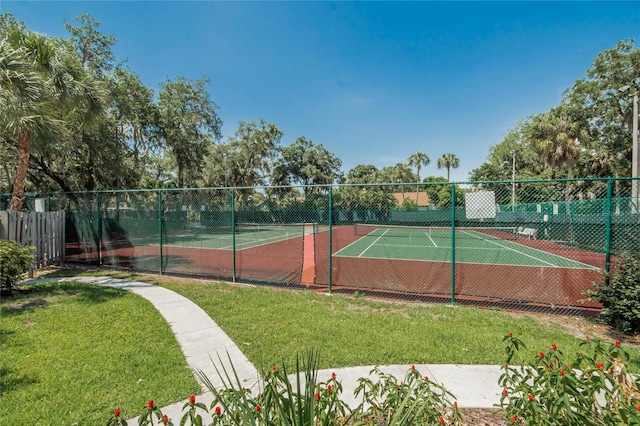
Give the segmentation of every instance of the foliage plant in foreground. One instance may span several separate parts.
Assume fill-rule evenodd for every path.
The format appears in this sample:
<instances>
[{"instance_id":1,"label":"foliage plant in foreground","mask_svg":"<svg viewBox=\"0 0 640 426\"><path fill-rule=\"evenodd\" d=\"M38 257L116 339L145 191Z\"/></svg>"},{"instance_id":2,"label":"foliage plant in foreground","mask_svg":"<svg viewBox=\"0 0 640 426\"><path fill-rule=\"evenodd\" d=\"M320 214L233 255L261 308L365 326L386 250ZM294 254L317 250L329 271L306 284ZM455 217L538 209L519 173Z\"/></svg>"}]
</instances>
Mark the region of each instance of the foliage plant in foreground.
<instances>
[{"instance_id":1,"label":"foliage plant in foreground","mask_svg":"<svg viewBox=\"0 0 640 426\"><path fill-rule=\"evenodd\" d=\"M541 351L531 360L516 360L517 366L510 365L518 352L526 347L521 340L510 334L502 339L506 344L506 361L499 383L504 389L499 406L506 419L516 424L521 423L531 425L573 425L577 426L592 425L640 425L640 379L628 373L626 367L629 357L627 352L618 341L612 343L586 338L581 344L583 350L573 356L568 356L554 342L546 351Z\"/></svg>"},{"instance_id":2,"label":"foliage plant in foreground","mask_svg":"<svg viewBox=\"0 0 640 426\"><path fill-rule=\"evenodd\" d=\"M199 426L204 425L225 426L229 425L290 426L378 425L391 426L444 424L449 425L463 425L463 415L458 409L453 395L442 386L431 381L412 366L402 381L375 368L367 378L360 378L355 393L362 401L353 409L341 400L342 385L335 373L325 381L317 381L317 353L310 351L304 363L297 361L295 372L289 374L284 363L280 367L273 365L269 371L263 373L258 392L254 395L253 390L242 387L233 366L230 371L223 367L217 371L224 384L219 388L214 386L206 375L199 370L198 375L205 385L215 395L209 410L203 403L197 403L194 394L184 406L180 426L188 425ZM138 425L173 425L172 421L151 400L138 421ZM124 424L117 408L106 426L120 426ZM203 415L212 421L205 424Z\"/></svg>"},{"instance_id":3,"label":"foliage plant in foreground","mask_svg":"<svg viewBox=\"0 0 640 426\"><path fill-rule=\"evenodd\" d=\"M616 271L609 274L607 284L596 284L596 290L586 292L589 297L600 302L603 306L600 316L604 319L607 324L625 333L631 334L640 331L640 253L629 253L623 255Z\"/></svg>"},{"instance_id":4,"label":"foliage plant in foreground","mask_svg":"<svg viewBox=\"0 0 640 426\"><path fill-rule=\"evenodd\" d=\"M12 290L20 277L28 271L33 261L34 248L22 246L16 242L5 240L0 240L0 291Z\"/></svg>"}]
</instances>

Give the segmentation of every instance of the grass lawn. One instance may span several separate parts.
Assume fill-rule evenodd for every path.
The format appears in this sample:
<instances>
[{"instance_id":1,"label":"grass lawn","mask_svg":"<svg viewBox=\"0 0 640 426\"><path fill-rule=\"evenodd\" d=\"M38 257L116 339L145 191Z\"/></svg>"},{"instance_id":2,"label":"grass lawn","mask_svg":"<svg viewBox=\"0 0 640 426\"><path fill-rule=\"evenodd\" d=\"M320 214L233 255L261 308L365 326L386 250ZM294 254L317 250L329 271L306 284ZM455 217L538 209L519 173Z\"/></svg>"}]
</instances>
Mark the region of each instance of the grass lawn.
<instances>
[{"instance_id":1,"label":"grass lawn","mask_svg":"<svg viewBox=\"0 0 640 426\"><path fill-rule=\"evenodd\" d=\"M120 406L124 417L132 417L139 414L149 399L154 399L160 406L183 399L200 389L187 365L183 355L167 323L149 302L138 296L122 290L98 286L65 282L22 287L18 295L2 298L0 305L0 425L51 425L55 424L104 425L116 406Z\"/></svg>"},{"instance_id":2,"label":"grass lawn","mask_svg":"<svg viewBox=\"0 0 640 426\"><path fill-rule=\"evenodd\" d=\"M208 281L97 271L81 275L106 275L155 283L185 296L203 308L237 344L257 367L265 369L283 360L291 367L297 355L315 349L320 351L319 368L337 368L346 366L425 363L502 364L506 356L501 338L510 332L524 341L531 356L550 349L552 342L568 355L580 352L579 342L587 335L609 339L621 339L632 355L630 370L640 372L640 352L635 337L626 339L594 321L581 318L507 312L458 306L385 302L359 297L229 284ZM104 424L114 407L120 406L125 417L137 416L151 397L160 406L185 398L199 389L166 322L146 300L122 290L74 283L56 283L25 287L21 295L0 301L0 360L1 386L0 425L27 424ZM50 275L80 275L76 270L62 270Z\"/></svg>"},{"instance_id":3,"label":"grass lawn","mask_svg":"<svg viewBox=\"0 0 640 426\"><path fill-rule=\"evenodd\" d=\"M345 366L425 363L504 364L505 353L502 337L510 332L524 341L531 356L548 350L553 342L568 356L582 351L579 345L585 335L598 336L605 328L583 318L563 317L540 314L520 314L461 306L439 305L432 306L404 303L393 303L358 297L319 294L309 291L289 291L271 288L197 282L172 282L168 276L157 283L187 297L204 309L239 346L257 367L266 368L283 360L289 364L293 363L296 355L315 348L320 351L320 368L336 368ZM634 371L640 371L640 351L637 346L631 349L632 357L630 368ZM613 340L622 337L603 334L601 338Z\"/></svg>"}]
</instances>

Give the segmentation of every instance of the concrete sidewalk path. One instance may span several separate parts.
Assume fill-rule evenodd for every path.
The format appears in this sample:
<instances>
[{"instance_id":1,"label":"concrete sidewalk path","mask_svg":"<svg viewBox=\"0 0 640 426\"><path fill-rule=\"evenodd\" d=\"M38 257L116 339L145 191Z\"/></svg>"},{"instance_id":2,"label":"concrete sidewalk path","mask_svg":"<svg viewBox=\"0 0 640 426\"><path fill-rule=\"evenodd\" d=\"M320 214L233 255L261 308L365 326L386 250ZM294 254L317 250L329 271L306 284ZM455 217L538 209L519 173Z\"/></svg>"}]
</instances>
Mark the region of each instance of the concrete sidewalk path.
<instances>
[{"instance_id":1,"label":"concrete sidewalk path","mask_svg":"<svg viewBox=\"0 0 640 426\"><path fill-rule=\"evenodd\" d=\"M134 292L152 303L169 324L185 356L187 363L194 373L200 369L217 388L223 383L217 372L223 367L230 371L229 357L243 386L247 388L257 388L259 381L258 371L234 343L202 309L188 299L170 290L153 284L107 277L71 277L25 281L24 285L57 281L66 281L108 286ZM497 383L501 373L500 366L484 365L414 364L416 369L431 380L442 384L455 396L459 406L473 408L493 408L500 400L502 390ZM358 402L353 394L359 378L368 376L374 366L358 366L345 368L319 370L317 377L321 381L326 381L335 372L343 387L341 399L351 407L355 407ZM175 424L179 423L186 400L162 408L162 412L170 417ZM400 380L405 377L410 365L377 366L382 372L393 375ZM203 387L203 393L197 396L197 400L209 406L214 396ZM128 425L137 425L137 418L128 421Z\"/></svg>"}]
</instances>

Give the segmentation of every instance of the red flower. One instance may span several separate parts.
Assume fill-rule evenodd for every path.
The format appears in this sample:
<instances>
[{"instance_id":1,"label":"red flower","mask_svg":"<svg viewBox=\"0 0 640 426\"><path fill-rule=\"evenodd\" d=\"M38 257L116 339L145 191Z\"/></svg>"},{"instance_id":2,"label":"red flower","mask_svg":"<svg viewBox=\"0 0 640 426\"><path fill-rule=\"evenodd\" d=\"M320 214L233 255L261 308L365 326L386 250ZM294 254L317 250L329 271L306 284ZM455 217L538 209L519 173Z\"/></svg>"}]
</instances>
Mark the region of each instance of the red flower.
<instances>
[{"instance_id":1,"label":"red flower","mask_svg":"<svg viewBox=\"0 0 640 426\"><path fill-rule=\"evenodd\" d=\"M514 423L517 422L517 416L515 415L514 414L511 418L511 419Z\"/></svg>"},{"instance_id":2,"label":"red flower","mask_svg":"<svg viewBox=\"0 0 640 426\"><path fill-rule=\"evenodd\" d=\"M364 420L368 423L371 422L371 417L368 417Z\"/></svg>"},{"instance_id":3,"label":"red flower","mask_svg":"<svg viewBox=\"0 0 640 426\"><path fill-rule=\"evenodd\" d=\"M553 342L551 346L552 350L557 350L557 345L554 343Z\"/></svg>"},{"instance_id":4,"label":"red flower","mask_svg":"<svg viewBox=\"0 0 640 426\"><path fill-rule=\"evenodd\" d=\"M330 392L332 391L332 386L330 385L327 386L327 391Z\"/></svg>"},{"instance_id":5,"label":"red flower","mask_svg":"<svg viewBox=\"0 0 640 426\"><path fill-rule=\"evenodd\" d=\"M507 388L503 389L502 393L504 394L502 395L507 395L508 393L507 389L505 389Z\"/></svg>"},{"instance_id":6,"label":"red flower","mask_svg":"<svg viewBox=\"0 0 640 426\"><path fill-rule=\"evenodd\" d=\"M551 368L552 367L554 366L554 362L552 360L550 363Z\"/></svg>"},{"instance_id":7,"label":"red flower","mask_svg":"<svg viewBox=\"0 0 640 426\"><path fill-rule=\"evenodd\" d=\"M331 376L334 381L336 378L336 373L334 372L333 371Z\"/></svg>"},{"instance_id":8,"label":"red flower","mask_svg":"<svg viewBox=\"0 0 640 426\"><path fill-rule=\"evenodd\" d=\"M255 409L256 412L259 412L261 408L259 404L256 404Z\"/></svg>"},{"instance_id":9,"label":"red flower","mask_svg":"<svg viewBox=\"0 0 640 426\"><path fill-rule=\"evenodd\" d=\"M166 424L165 425L169 422L169 418L167 414L163 415L163 416L162 424Z\"/></svg>"},{"instance_id":10,"label":"red flower","mask_svg":"<svg viewBox=\"0 0 640 426\"><path fill-rule=\"evenodd\" d=\"M196 396L192 394L189 399L189 404L193 406L196 402Z\"/></svg>"},{"instance_id":11,"label":"red flower","mask_svg":"<svg viewBox=\"0 0 640 426\"><path fill-rule=\"evenodd\" d=\"M149 400L147 408L151 411L155 406L155 404L153 400L151 400L153 399Z\"/></svg>"},{"instance_id":12,"label":"red flower","mask_svg":"<svg viewBox=\"0 0 640 426\"><path fill-rule=\"evenodd\" d=\"M276 372L277 370L277 369L276 365L272 365L271 370L273 371L271 372Z\"/></svg>"},{"instance_id":13,"label":"red flower","mask_svg":"<svg viewBox=\"0 0 640 426\"><path fill-rule=\"evenodd\" d=\"M620 347L621 344L619 340L616 340L615 342L615 346L618 347Z\"/></svg>"},{"instance_id":14,"label":"red flower","mask_svg":"<svg viewBox=\"0 0 640 426\"><path fill-rule=\"evenodd\" d=\"M564 376L565 375L564 370L561 369L559 372L560 377L561 376Z\"/></svg>"},{"instance_id":15,"label":"red flower","mask_svg":"<svg viewBox=\"0 0 640 426\"><path fill-rule=\"evenodd\" d=\"M415 365L411 365L411 370L415 370Z\"/></svg>"},{"instance_id":16,"label":"red flower","mask_svg":"<svg viewBox=\"0 0 640 426\"><path fill-rule=\"evenodd\" d=\"M530 402L534 401L535 398L534 395L530 394L528 395L528 399Z\"/></svg>"},{"instance_id":17,"label":"red flower","mask_svg":"<svg viewBox=\"0 0 640 426\"><path fill-rule=\"evenodd\" d=\"M543 352L539 352L539 356L540 358L544 358L545 357L545 353Z\"/></svg>"},{"instance_id":18,"label":"red flower","mask_svg":"<svg viewBox=\"0 0 640 426\"><path fill-rule=\"evenodd\" d=\"M513 336L512 332L509 332L509 337L512 338Z\"/></svg>"},{"instance_id":19,"label":"red flower","mask_svg":"<svg viewBox=\"0 0 640 426\"><path fill-rule=\"evenodd\" d=\"M636 407L639 412L640 410L640 405L639 403Z\"/></svg>"},{"instance_id":20,"label":"red flower","mask_svg":"<svg viewBox=\"0 0 640 426\"><path fill-rule=\"evenodd\" d=\"M439 423L441 424L445 424L445 421L443 417L441 415L439 418Z\"/></svg>"},{"instance_id":21,"label":"red flower","mask_svg":"<svg viewBox=\"0 0 640 426\"><path fill-rule=\"evenodd\" d=\"M121 411L119 407L117 407L114 411L114 416L115 418L119 418L121 413Z\"/></svg>"},{"instance_id":22,"label":"red flower","mask_svg":"<svg viewBox=\"0 0 640 426\"><path fill-rule=\"evenodd\" d=\"M589 336L587 334L585 337L585 340L589 340Z\"/></svg>"},{"instance_id":23,"label":"red flower","mask_svg":"<svg viewBox=\"0 0 640 426\"><path fill-rule=\"evenodd\" d=\"M221 408L220 406L216 406L215 409L215 415L220 416L221 414Z\"/></svg>"},{"instance_id":24,"label":"red flower","mask_svg":"<svg viewBox=\"0 0 640 426\"><path fill-rule=\"evenodd\" d=\"M598 370L603 370L603 364L602 362L598 362L597 365Z\"/></svg>"},{"instance_id":25,"label":"red flower","mask_svg":"<svg viewBox=\"0 0 640 426\"><path fill-rule=\"evenodd\" d=\"M320 399L320 395L319 392L315 392L314 396L315 400L319 400Z\"/></svg>"}]
</instances>

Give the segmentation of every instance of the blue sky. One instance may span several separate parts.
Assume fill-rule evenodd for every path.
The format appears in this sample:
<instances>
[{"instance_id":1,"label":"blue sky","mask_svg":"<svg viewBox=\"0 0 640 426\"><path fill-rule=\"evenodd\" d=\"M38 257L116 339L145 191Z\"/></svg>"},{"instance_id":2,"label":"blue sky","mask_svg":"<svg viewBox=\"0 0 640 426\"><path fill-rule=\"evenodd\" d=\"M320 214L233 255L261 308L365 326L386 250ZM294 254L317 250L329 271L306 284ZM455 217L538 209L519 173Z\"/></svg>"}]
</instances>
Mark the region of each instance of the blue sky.
<instances>
[{"instance_id":1,"label":"blue sky","mask_svg":"<svg viewBox=\"0 0 640 426\"><path fill-rule=\"evenodd\" d=\"M640 43L640 2L290 2L48 1L44 2L0 0L0 12L11 12L31 29L48 35L67 36L62 21L87 12L103 24L102 31L119 39L114 51L149 86L157 90L159 82L181 76L193 78L209 77L211 98L218 104L225 139L233 134L240 120L267 120L275 123L285 132L282 143L288 145L300 135L321 144L341 158L345 172L358 164L373 164L379 168L406 161L411 154L421 150L431 158L431 163L421 171L421 176L446 176L446 169L436 169L437 158L448 152L460 157L460 168L451 171L451 180L462 181L487 158L490 146L500 141L519 118L545 111L559 103L563 91L584 76L598 53L629 37Z\"/></svg>"}]
</instances>

